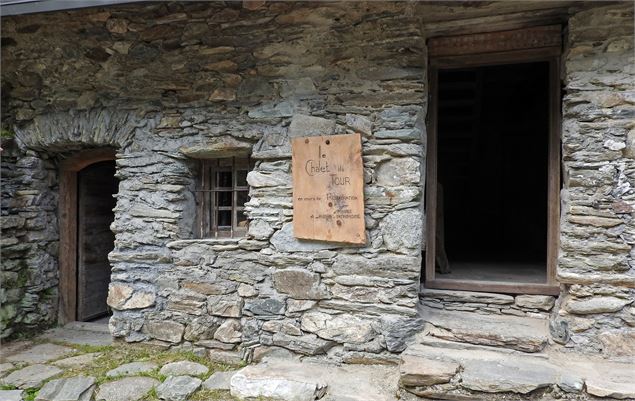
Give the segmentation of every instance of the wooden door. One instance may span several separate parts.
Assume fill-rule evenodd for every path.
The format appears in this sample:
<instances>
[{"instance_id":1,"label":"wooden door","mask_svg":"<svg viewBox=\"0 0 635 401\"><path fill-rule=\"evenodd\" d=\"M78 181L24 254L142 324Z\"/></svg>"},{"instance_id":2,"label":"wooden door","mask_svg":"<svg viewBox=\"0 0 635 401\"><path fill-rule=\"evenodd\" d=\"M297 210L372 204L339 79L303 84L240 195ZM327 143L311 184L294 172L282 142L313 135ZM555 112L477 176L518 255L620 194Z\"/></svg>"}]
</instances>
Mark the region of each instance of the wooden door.
<instances>
[{"instance_id":1,"label":"wooden door","mask_svg":"<svg viewBox=\"0 0 635 401\"><path fill-rule=\"evenodd\" d=\"M78 172L77 259L77 320L84 321L105 315L109 312L106 301L111 272L111 268L108 258L108 253L114 249L114 235L110 229L110 225L114 218L113 208L115 207L115 200L113 196L117 191L118 182L114 176L115 170L115 161L104 161L87 166Z\"/></svg>"}]
</instances>

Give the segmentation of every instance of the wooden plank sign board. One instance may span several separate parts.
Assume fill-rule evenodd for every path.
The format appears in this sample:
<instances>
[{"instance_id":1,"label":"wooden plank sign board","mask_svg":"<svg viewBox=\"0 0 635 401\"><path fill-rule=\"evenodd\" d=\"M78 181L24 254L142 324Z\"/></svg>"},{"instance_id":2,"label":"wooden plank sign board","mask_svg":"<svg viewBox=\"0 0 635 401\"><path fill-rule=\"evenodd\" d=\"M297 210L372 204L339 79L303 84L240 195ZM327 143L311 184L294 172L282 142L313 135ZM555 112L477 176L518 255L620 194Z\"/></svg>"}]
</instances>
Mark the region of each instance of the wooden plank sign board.
<instances>
[{"instance_id":1,"label":"wooden plank sign board","mask_svg":"<svg viewBox=\"0 0 635 401\"><path fill-rule=\"evenodd\" d=\"M292 138L293 206L294 236L297 238L356 244L362 245L366 243L364 212L364 187L361 145L361 138L359 134L338 135Z\"/></svg>"}]
</instances>

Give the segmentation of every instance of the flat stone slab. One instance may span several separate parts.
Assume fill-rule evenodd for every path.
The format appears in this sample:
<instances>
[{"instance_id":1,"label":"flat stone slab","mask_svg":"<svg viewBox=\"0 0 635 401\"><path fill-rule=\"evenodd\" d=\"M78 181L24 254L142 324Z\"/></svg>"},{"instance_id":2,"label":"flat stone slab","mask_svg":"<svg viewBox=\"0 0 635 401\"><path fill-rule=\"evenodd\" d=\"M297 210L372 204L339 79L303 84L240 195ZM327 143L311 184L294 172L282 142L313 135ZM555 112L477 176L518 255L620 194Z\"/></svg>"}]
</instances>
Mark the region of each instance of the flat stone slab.
<instances>
[{"instance_id":1,"label":"flat stone slab","mask_svg":"<svg viewBox=\"0 0 635 401\"><path fill-rule=\"evenodd\" d=\"M454 312L439 311L423 307L421 317L435 328L429 328L429 335L447 340L498 347L504 347L525 352L537 352L543 349L549 339L547 320L525 317L489 315L485 318L481 315L465 312Z\"/></svg>"},{"instance_id":2,"label":"flat stone slab","mask_svg":"<svg viewBox=\"0 0 635 401\"><path fill-rule=\"evenodd\" d=\"M427 364L431 365L438 364L438 367L420 367L423 371L440 369L446 364L450 363L456 369L455 373L460 376L460 380L456 382L459 387L466 390L489 393L509 393L526 394L538 389L551 386L560 383L562 375L566 373L570 376L568 380L573 381L575 374L567 368L563 368L551 362L545 357L508 350L495 350L484 347L467 344L464 348L450 348L453 344L443 347L440 340L435 340L439 343L431 342L435 345L414 344L408 347L401 356L403 360L418 359Z\"/></svg>"},{"instance_id":3,"label":"flat stone slab","mask_svg":"<svg viewBox=\"0 0 635 401\"><path fill-rule=\"evenodd\" d=\"M600 380L586 380L586 388L588 393L595 396L616 399L626 399L630 400L635 399L635 383L622 383L608 382Z\"/></svg>"},{"instance_id":4,"label":"flat stone slab","mask_svg":"<svg viewBox=\"0 0 635 401\"><path fill-rule=\"evenodd\" d=\"M445 301L454 302L479 303L494 304L502 305L514 303L514 298L515 297L503 294L486 293L466 291L441 290L429 289L424 289L420 296L426 298L430 298L441 299Z\"/></svg>"},{"instance_id":5,"label":"flat stone slab","mask_svg":"<svg viewBox=\"0 0 635 401\"><path fill-rule=\"evenodd\" d=\"M93 363L96 358L102 355L101 353L87 353L89 354L84 354L72 357L67 358L52 362L53 365L64 368L77 368L83 366L89 365L89 364Z\"/></svg>"},{"instance_id":6,"label":"flat stone slab","mask_svg":"<svg viewBox=\"0 0 635 401\"><path fill-rule=\"evenodd\" d=\"M461 366L456 362L405 354L402 354L400 364L400 382L402 386L427 386L437 384L448 383L458 371Z\"/></svg>"},{"instance_id":7,"label":"flat stone slab","mask_svg":"<svg viewBox=\"0 0 635 401\"><path fill-rule=\"evenodd\" d=\"M118 367L107 372L106 375L109 377L127 376L131 376L139 374L152 372L158 368L157 364L150 362L133 362L131 363L123 364Z\"/></svg>"},{"instance_id":8,"label":"flat stone slab","mask_svg":"<svg viewBox=\"0 0 635 401\"><path fill-rule=\"evenodd\" d=\"M216 372L212 374L209 378L202 383L203 388L210 390L230 390L230 382L231 378L237 371L226 371L224 372Z\"/></svg>"},{"instance_id":9,"label":"flat stone slab","mask_svg":"<svg viewBox=\"0 0 635 401\"><path fill-rule=\"evenodd\" d=\"M122 379L102 384L96 393L95 400L100 401L136 401L145 397L151 389L159 385L159 381L155 379L147 377L127 377Z\"/></svg>"},{"instance_id":10,"label":"flat stone slab","mask_svg":"<svg viewBox=\"0 0 635 401\"><path fill-rule=\"evenodd\" d=\"M7 343L3 343L0 349L0 360L4 361L8 356L15 354L32 346L32 341L26 340L17 340L19 341L14 341Z\"/></svg>"},{"instance_id":11,"label":"flat stone slab","mask_svg":"<svg viewBox=\"0 0 635 401\"><path fill-rule=\"evenodd\" d=\"M253 393L274 394L272 398L288 401L294 401L307 399L312 401L321 396L321 401L397 401L396 397L398 378L398 371L394 366L372 365L337 365L326 363L321 358L313 361L308 357L301 361L294 359L268 359L256 365L251 365L236 372L230 382L232 395L241 398L237 394L247 392L238 390L238 386L247 379ZM282 387L274 388L278 382Z\"/></svg>"},{"instance_id":12,"label":"flat stone slab","mask_svg":"<svg viewBox=\"0 0 635 401\"><path fill-rule=\"evenodd\" d=\"M113 342L113 338L107 330L107 325L99 325L100 328L105 327L106 331L98 330L75 328L80 326L68 325L61 328L55 328L47 331L39 338L51 340L62 341L66 343L80 345L103 346L111 345Z\"/></svg>"},{"instance_id":13,"label":"flat stone slab","mask_svg":"<svg viewBox=\"0 0 635 401\"><path fill-rule=\"evenodd\" d=\"M594 375L585 379L587 393L600 397L603 397L617 399L626 399L631 400L635 399L635 369L633 369L631 364L631 369L622 371L614 370L606 375Z\"/></svg>"},{"instance_id":14,"label":"flat stone slab","mask_svg":"<svg viewBox=\"0 0 635 401\"><path fill-rule=\"evenodd\" d=\"M0 390L0 400L5 401L23 401L23 395L24 391L22 390Z\"/></svg>"},{"instance_id":15,"label":"flat stone slab","mask_svg":"<svg viewBox=\"0 0 635 401\"><path fill-rule=\"evenodd\" d=\"M300 371L293 365L278 364L274 367L264 363L260 365L247 366L235 373L230 380L230 392L232 396L240 398L252 398L265 397L290 401L313 401L320 398L326 393L327 383L318 377Z\"/></svg>"},{"instance_id":16,"label":"flat stone slab","mask_svg":"<svg viewBox=\"0 0 635 401\"><path fill-rule=\"evenodd\" d=\"M99 332L107 334L111 334L110 333L108 325L109 317L100 319L101 323L95 322L81 322L77 321L68 323L62 329L71 330L90 331L95 332Z\"/></svg>"},{"instance_id":17,"label":"flat stone slab","mask_svg":"<svg viewBox=\"0 0 635 401\"><path fill-rule=\"evenodd\" d=\"M53 380L46 383L39 391L35 401L89 401L91 398L95 388L95 377L77 376L76 377Z\"/></svg>"},{"instance_id":18,"label":"flat stone slab","mask_svg":"<svg viewBox=\"0 0 635 401\"><path fill-rule=\"evenodd\" d=\"M0 363L0 377L1 377L9 371L13 369L14 369L15 366L11 363L7 362L8 363Z\"/></svg>"},{"instance_id":19,"label":"flat stone slab","mask_svg":"<svg viewBox=\"0 0 635 401\"><path fill-rule=\"evenodd\" d=\"M182 376L180 375L198 376L207 374L209 372L209 368L199 363L188 361L177 361L166 364L162 367L159 373L166 376Z\"/></svg>"},{"instance_id":20,"label":"flat stone slab","mask_svg":"<svg viewBox=\"0 0 635 401\"><path fill-rule=\"evenodd\" d=\"M75 350L71 348L54 344L46 343L44 344L39 344L27 349L10 356L6 357L6 360L10 362L20 362L32 364L42 363L57 359L74 352Z\"/></svg>"},{"instance_id":21,"label":"flat stone slab","mask_svg":"<svg viewBox=\"0 0 635 401\"><path fill-rule=\"evenodd\" d=\"M63 371L57 367L41 364L34 364L18 370L11 373L4 378L0 380L0 384L11 385L21 389L24 389L40 387L43 382L61 373Z\"/></svg>"},{"instance_id":22,"label":"flat stone slab","mask_svg":"<svg viewBox=\"0 0 635 401\"><path fill-rule=\"evenodd\" d=\"M496 361L480 361L478 360L466 361L463 365L464 370L461 375L462 379L462 386L471 390L492 393L496 393L511 392L515 393L526 394L537 389L550 386L558 381L558 372L556 368L547 363L533 363L511 357L506 360Z\"/></svg>"},{"instance_id":23,"label":"flat stone slab","mask_svg":"<svg viewBox=\"0 0 635 401\"><path fill-rule=\"evenodd\" d=\"M207 355L210 361L217 363L232 365L240 364L242 361L241 354L237 352L233 351L228 351L216 349L209 349Z\"/></svg>"},{"instance_id":24,"label":"flat stone slab","mask_svg":"<svg viewBox=\"0 0 635 401\"><path fill-rule=\"evenodd\" d=\"M160 385L156 389L157 396L162 400L169 401L184 401L201 386L202 380L188 376L170 376Z\"/></svg>"},{"instance_id":25,"label":"flat stone slab","mask_svg":"<svg viewBox=\"0 0 635 401\"><path fill-rule=\"evenodd\" d=\"M594 396L615 399L635 399L635 370L630 361L608 361L600 356L579 355L551 350L540 354L529 354L502 348L496 349L479 345L451 342L423 336L417 338L418 344L410 345L401 355L402 361L412 359L420 359L419 367L424 370L429 369L422 366L424 360L432 364L436 361L457 363L461 367L456 374L459 380L451 380L452 386L463 392L476 392L466 396L466 400L474 395L474 399L490 399L477 397L478 393L507 393L528 394L537 389L549 387L556 385L568 393L582 393L585 388L587 393ZM442 398L443 391L434 386L425 388L425 384L415 389L401 382L402 387L419 395L434 398ZM402 378L404 373L410 373L411 368L401 366ZM573 395L579 397L584 395Z\"/></svg>"}]
</instances>

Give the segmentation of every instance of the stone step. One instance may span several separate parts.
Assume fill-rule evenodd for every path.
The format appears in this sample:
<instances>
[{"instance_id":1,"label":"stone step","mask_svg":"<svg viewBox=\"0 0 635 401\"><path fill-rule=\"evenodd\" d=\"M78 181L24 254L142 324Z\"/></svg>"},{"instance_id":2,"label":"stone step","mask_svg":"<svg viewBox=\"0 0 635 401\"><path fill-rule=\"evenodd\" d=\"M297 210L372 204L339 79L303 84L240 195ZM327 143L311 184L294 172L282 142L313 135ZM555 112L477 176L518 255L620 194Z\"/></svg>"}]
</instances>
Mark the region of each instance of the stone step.
<instances>
[{"instance_id":1,"label":"stone step","mask_svg":"<svg viewBox=\"0 0 635 401\"><path fill-rule=\"evenodd\" d=\"M430 336L425 335L425 333L421 333L415 337L415 343L437 348L460 350L487 351L492 351L503 354L515 355L519 354L524 355L530 355L534 357L545 359L549 357L543 352L531 353L527 353L509 348L497 347L460 342L446 340Z\"/></svg>"},{"instance_id":2,"label":"stone step","mask_svg":"<svg viewBox=\"0 0 635 401\"><path fill-rule=\"evenodd\" d=\"M396 367L392 366L368 365L334 365L323 360L309 361L301 361L294 359L271 358L257 364L245 367L233 374L230 380L230 391L233 396L239 399L254 399L260 397L267 397L283 401L313 401L317 399L324 401L396 401L398 374Z\"/></svg>"},{"instance_id":3,"label":"stone step","mask_svg":"<svg viewBox=\"0 0 635 401\"><path fill-rule=\"evenodd\" d=\"M99 324L87 322L74 322L68 324L63 327L59 327L48 330L39 338L43 339L59 341L71 344L101 346L110 345L113 343L113 339L108 329L108 325L104 324Z\"/></svg>"},{"instance_id":4,"label":"stone step","mask_svg":"<svg viewBox=\"0 0 635 401\"><path fill-rule=\"evenodd\" d=\"M420 316L426 323L424 335L452 341L497 347L502 347L530 353L539 352L547 345L549 338L548 320L526 317L521 317L506 315L484 315L476 313L455 311L443 311L419 305Z\"/></svg>"},{"instance_id":5,"label":"stone step","mask_svg":"<svg viewBox=\"0 0 635 401\"><path fill-rule=\"evenodd\" d=\"M528 394L537 391L550 391L554 394L568 393L581 395L583 391L595 396L623 399L632 399L635 395L635 373L630 363L618 363L589 358L574 360L570 354L530 354L516 351L496 349L472 345L464 345L463 349L456 347L444 347L444 341L434 340L427 344L413 344L402 353L400 365L400 388L408 393L427 398L462 400L495 400L493 394Z\"/></svg>"},{"instance_id":6,"label":"stone step","mask_svg":"<svg viewBox=\"0 0 635 401\"><path fill-rule=\"evenodd\" d=\"M559 382L558 370L543 358L538 358L528 354L513 355L492 351L467 349L463 350L434 347L421 344L416 344L407 348L401 356L400 373L400 386L413 394L427 397L444 394L463 394L473 392L476 400L478 393L510 393L526 394Z\"/></svg>"},{"instance_id":7,"label":"stone step","mask_svg":"<svg viewBox=\"0 0 635 401\"><path fill-rule=\"evenodd\" d=\"M64 328L70 330L81 330L97 332L103 333L110 334L108 323L107 321L97 322L82 322L76 321L65 324Z\"/></svg>"}]
</instances>

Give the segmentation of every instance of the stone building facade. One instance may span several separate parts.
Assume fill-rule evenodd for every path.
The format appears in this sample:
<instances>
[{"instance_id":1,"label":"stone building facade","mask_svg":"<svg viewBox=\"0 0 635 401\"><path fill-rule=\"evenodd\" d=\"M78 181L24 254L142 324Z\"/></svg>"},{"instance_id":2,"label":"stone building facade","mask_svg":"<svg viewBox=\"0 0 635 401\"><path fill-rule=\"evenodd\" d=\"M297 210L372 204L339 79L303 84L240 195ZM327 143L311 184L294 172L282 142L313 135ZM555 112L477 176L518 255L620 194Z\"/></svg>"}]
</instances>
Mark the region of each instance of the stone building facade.
<instances>
[{"instance_id":1,"label":"stone building facade","mask_svg":"<svg viewBox=\"0 0 635 401\"><path fill-rule=\"evenodd\" d=\"M464 5L400 2L338 3L240 2L236 3L147 3L2 17L2 125L11 137L2 141L2 338L57 323L62 295L58 281L59 237L60 163L90 148L114 148L119 185L111 228L115 235L108 303L113 313L109 324L113 336L129 342L147 341L167 346L182 346L248 360L271 345L306 355L324 354L348 362L393 360L425 323L419 315L420 295L437 309L474 311L485 319L492 314L516 314L550 321L553 346L614 357L635 348L635 224L632 216L635 205L635 100L632 3L585 5L565 1L547 8L536 3ZM518 294L478 300L420 286L425 219L424 201L428 100L427 38L485 28L502 30L545 23L565 24L561 62L564 93L562 104L562 179L557 298ZM361 133L364 168L367 244L360 248L293 238L290 137ZM247 235L237 238L195 238L196 184L200 159L247 154L255 164L247 177L250 200L244 205L249 222Z\"/></svg>"}]
</instances>

